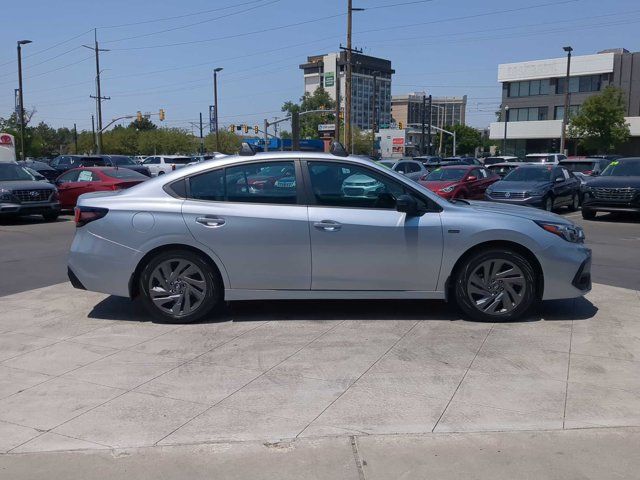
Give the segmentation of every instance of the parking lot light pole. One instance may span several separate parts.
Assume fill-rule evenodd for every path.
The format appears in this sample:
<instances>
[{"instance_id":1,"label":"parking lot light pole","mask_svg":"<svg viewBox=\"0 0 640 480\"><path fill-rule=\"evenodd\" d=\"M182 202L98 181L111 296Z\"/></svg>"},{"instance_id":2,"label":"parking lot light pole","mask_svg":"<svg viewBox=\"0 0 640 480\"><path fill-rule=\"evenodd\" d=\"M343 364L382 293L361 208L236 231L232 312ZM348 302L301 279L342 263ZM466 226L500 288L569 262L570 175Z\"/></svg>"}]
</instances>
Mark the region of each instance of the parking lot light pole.
<instances>
[{"instance_id":1,"label":"parking lot light pole","mask_svg":"<svg viewBox=\"0 0 640 480\"><path fill-rule=\"evenodd\" d=\"M502 155L506 155L507 134L508 119L509 107L507 104L504 108L504 117L503 122L504 120L504 131L503 146L503 150Z\"/></svg>"},{"instance_id":2,"label":"parking lot light pole","mask_svg":"<svg viewBox=\"0 0 640 480\"><path fill-rule=\"evenodd\" d=\"M570 75L571 53L573 50L571 46L566 46L562 48L567 54L567 66L564 89L564 110L563 114L561 136L560 149L560 153L564 153L565 149L566 135L566 129L569 112L569 89Z\"/></svg>"},{"instance_id":3,"label":"parking lot light pole","mask_svg":"<svg viewBox=\"0 0 640 480\"><path fill-rule=\"evenodd\" d=\"M214 69L214 113L215 119L214 123L215 127L216 150L220 151L219 143L219 139L218 116L218 104L217 81L217 73L223 70L223 68L219 67Z\"/></svg>"},{"instance_id":4,"label":"parking lot light pole","mask_svg":"<svg viewBox=\"0 0 640 480\"><path fill-rule=\"evenodd\" d=\"M18 69L19 85L19 96L20 136L21 144L20 159L25 161L24 136L24 115L25 117L24 110L23 92L22 73L21 47L32 42L31 40L21 40L17 42Z\"/></svg>"}]
</instances>

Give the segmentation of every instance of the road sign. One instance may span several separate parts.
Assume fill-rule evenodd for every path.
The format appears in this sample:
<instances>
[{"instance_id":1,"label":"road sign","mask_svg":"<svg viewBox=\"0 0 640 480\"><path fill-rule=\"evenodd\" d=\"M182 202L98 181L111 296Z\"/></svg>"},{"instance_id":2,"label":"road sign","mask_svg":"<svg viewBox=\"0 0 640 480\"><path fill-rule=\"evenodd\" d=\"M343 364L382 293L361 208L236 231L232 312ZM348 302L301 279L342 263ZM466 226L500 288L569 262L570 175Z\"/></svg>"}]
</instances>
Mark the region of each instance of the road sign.
<instances>
[{"instance_id":1,"label":"road sign","mask_svg":"<svg viewBox=\"0 0 640 480\"><path fill-rule=\"evenodd\" d=\"M215 106L210 104L209 109L209 115L210 129L210 133L216 133L216 127L215 110Z\"/></svg>"},{"instance_id":2,"label":"road sign","mask_svg":"<svg viewBox=\"0 0 640 480\"><path fill-rule=\"evenodd\" d=\"M321 132L334 131L335 129L335 124L331 123L332 124L319 124L318 127L318 131Z\"/></svg>"},{"instance_id":3,"label":"road sign","mask_svg":"<svg viewBox=\"0 0 640 480\"><path fill-rule=\"evenodd\" d=\"M334 72L326 72L324 75L324 86L326 87L330 87L334 86L335 82L335 76Z\"/></svg>"}]
</instances>

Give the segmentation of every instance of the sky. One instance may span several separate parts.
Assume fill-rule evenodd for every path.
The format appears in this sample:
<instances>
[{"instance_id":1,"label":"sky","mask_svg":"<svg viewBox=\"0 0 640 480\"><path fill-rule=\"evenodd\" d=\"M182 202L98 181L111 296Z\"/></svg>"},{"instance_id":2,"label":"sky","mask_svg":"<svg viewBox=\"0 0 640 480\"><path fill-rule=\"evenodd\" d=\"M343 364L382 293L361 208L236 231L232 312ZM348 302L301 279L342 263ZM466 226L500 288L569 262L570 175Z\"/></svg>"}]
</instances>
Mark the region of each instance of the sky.
<instances>
[{"instance_id":1,"label":"sky","mask_svg":"<svg viewBox=\"0 0 640 480\"><path fill-rule=\"evenodd\" d=\"M108 2L89 0L31 0L4 2L0 32L0 118L12 113L17 80L16 41L28 38L34 42L23 47L24 107L37 109L33 122L44 121L56 127L77 125L78 130L91 129L91 116L95 111L95 63L93 52L81 45L93 45L95 31L103 52L100 56L103 95L112 97L103 103L103 122L139 111L157 113L161 107L166 111L165 126L195 129L201 111L206 124L208 106L213 103L213 68L222 67L218 80L220 124L257 124L279 116L283 102L299 99L303 92L303 72L297 67L311 55L338 51L346 42L346 0L161 0L112 0ZM624 47L632 51L640 51L640 3L636 0L475 0L353 0L353 6L366 9L353 14L353 45L369 55L390 59L396 72L392 80L392 95L423 91L436 96L468 96L467 123L481 129L494 120L501 92L497 79L497 64L564 56L563 46L572 45L575 55L591 54L604 49Z\"/></svg>"}]
</instances>

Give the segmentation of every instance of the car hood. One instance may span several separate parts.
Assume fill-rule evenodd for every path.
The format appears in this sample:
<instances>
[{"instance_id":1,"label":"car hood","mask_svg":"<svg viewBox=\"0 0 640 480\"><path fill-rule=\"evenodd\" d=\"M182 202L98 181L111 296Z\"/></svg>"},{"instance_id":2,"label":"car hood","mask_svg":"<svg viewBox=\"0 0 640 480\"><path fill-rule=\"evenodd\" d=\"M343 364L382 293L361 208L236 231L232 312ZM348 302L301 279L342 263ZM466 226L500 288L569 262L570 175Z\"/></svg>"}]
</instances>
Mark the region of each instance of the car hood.
<instances>
[{"instance_id":1,"label":"car hood","mask_svg":"<svg viewBox=\"0 0 640 480\"><path fill-rule=\"evenodd\" d=\"M545 182L531 181L527 182L521 181L508 181L502 180L493 184L491 188L495 191L503 191L518 192L538 189L549 186L552 182Z\"/></svg>"},{"instance_id":2,"label":"car hood","mask_svg":"<svg viewBox=\"0 0 640 480\"><path fill-rule=\"evenodd\" d=\"M433 191L434 191L451 186L456 185L460 182L454 181L421 181L420 183L427 188Z\"/></svg>"},{"instance_id":3,"label":"car hood","mask_svg":"<svg viewBox=\"0 0 640 480\"><path fill-rule=\"evenodd\" d=\"M471 201L467 200L471 208L481 213L492 213L508 215L528 219L535 221L543 221L552 222L560 224L573 225L572 222L559 215L532 207L517 205L480 201Z\"/></svg>"},{"instance_id":4,"label":"car hood","mask_svg":"<svg viewBox=\"0 0 640 480\"><path fill-rule=\"evenodd\" d=\"M53 190L54 188L51 184L48 185L43 182L37 181L25 181L20 180L16 181L0 181L0 188L10 190L18 190L41 189L49 189Z\"/></svg>"},{"instance_id":5,"label":"car hood","mask_svg":"<svg viewBox=\"0 0 640 480\"><path fill-rule=\"evenodd\" d=\"M631 187L634 188L640 188L640 176L600 176L587 181L587 186L592 187L617 188Z\"/></svg>"}]
</instances>

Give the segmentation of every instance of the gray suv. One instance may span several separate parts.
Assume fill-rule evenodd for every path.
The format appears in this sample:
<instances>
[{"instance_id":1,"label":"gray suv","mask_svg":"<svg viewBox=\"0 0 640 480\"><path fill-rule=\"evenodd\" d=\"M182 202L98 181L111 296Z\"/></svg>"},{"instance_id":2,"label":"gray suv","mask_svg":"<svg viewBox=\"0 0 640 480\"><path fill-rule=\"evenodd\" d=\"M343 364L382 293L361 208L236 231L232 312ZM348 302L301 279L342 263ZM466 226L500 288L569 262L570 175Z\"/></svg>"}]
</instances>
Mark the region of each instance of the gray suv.
<instances>
[{"instance_id":1,"label":"gray suv","mask_svg":"<svg viewBox=\"0 0 640 480\"><path fill-rule=\"evenodd\" d=\"M0 163L0 216L15 216L39 214L47 221L52 221L58 218L60 211L57 189L53 185L47 182L37 181L35 177L22 167L15 163L10 163Z\"/></svg>"},{"instance_id":2,"label":"gray suv","mask_svg":"<svg viewBox=\"0 0 640 480\"><path fill-rule=\"evenodd\" d=\"M157 319L167 322L192 322L206 317L225 301L284 299L437 299L456 301L466 316L485 321L505 321L519 318L541 300L578 297L590 290L591 251L585 247L583 230L565 218L546 212L517 206L444 199L406 177L366 159L351 157L337 144L332 153L288 152L254 153L248 145L240 155L185 167L122 191L88 193L79 197L76 213L76 232L68 259L69 277L74 287L139 299Z\"/></svg>"}]
</instances>

